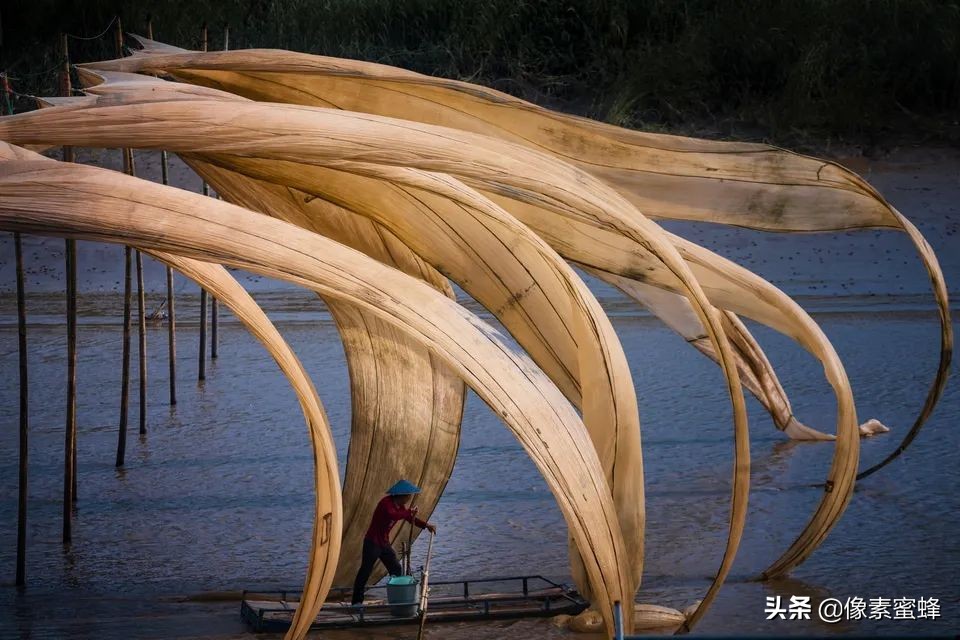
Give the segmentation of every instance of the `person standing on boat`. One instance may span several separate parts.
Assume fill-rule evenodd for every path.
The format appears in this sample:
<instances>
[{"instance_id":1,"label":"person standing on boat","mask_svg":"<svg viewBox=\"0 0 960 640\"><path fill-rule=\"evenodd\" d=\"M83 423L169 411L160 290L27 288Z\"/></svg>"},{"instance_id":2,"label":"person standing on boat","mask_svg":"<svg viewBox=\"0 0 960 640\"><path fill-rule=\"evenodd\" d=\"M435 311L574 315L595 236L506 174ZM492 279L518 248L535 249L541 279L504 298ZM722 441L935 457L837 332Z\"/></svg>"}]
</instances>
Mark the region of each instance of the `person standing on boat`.
<instances>
[{"instance_id":1,"label":"person standing on boat","mask_svg":"<svg viewBox=\"0 0 960 640\"><path fill-rule=\"evenodd\" d=\"M391 575L403 575L403 570L389 541L389 535L395 523L401 520L411 522L422 529L426 529L433 533L437 532L434 524L416 518L417 508L407 508L414 494L420 493L420 488L406 480L400 480L387 491L387 495L380 500L374 512L371 523L364 538L362 550L362 561L355 580L353 589L352 604L363 604L365 585L378 559L383 563Z\"/></svg>"}]
</instances>

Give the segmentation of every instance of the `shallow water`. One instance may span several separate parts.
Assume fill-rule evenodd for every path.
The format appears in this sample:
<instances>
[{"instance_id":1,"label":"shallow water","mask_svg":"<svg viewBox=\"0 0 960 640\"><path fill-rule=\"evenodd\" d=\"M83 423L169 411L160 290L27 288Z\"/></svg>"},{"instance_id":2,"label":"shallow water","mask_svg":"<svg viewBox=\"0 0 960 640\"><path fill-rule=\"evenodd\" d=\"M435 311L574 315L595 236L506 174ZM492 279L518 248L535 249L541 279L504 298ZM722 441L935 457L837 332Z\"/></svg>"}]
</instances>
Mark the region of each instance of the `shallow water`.
<instances>
[{"instance_id":1,"label":"shallow water","mask_svg":"<svg viewBox=\"0 0 960 640\"><path fill-rule=\"evenodd\" d=\"M135 359L126 469L114 469L119 395L120 299L106 287L88 286L81 300L78 415L79 500L75 513L73 545L65 550L60 541L65 361L62 297L42 293L30 296L30 496L27 591L14 590L17 488L17 338L12 296L0 296L0 619L0 637L59 638L255 637L241 625L235 600L182 603L183 595L297 587L302 582L312 523L311 454L294 393L262 348L224 311L218 360L209 364L206 383L197 384L197 300L194 286L179 285L178 398L176 409L167 405L166 325L148 327L149 433L139 437ZM831 459L832 444L787 442L750 398L753 468L748 526L731 578L696 631L705 634L947 634L957 631L960 608L960 501L958 497L960 390L952 383L924 431L904 457L859 485L851 504L822 547L788 579L764 584L748 581L787 548L812 513ZM924 275L904 239L888 232L790 237L673 225L778 282L812 312L842 357L855 390L860 420L877 417L894 431L862 442L861 466L877 462L897 445L919 409L933 375L938 353L936 320ZM732 451L730 412L719 370L656 321L610 290L594 284L630 359L640 404L648 505L647 564L638 600L682 609L703 595L720 561L727 528ZM533 572L568 581L565 525L550 493L516 440L477 398L468 397L458 464L433 520L440 525L431 572L433 579ZM260 279L246 280L312 375L332 424L343 466L350 420L347 373L337 333L321 302L309 294ZM829 625L816 621L765 621L765 597L778 596L940 598L941 614L937 620L870 620ZM802 422L832 432L835 404L816 361L773 332L751 325L776 368ZM446 626L430 629L430 637L475 638L573 637L542 620ZM917 220L939 251L949 285L960 282L952 203L943 203L940 212ZM81 263L113 283L118 251L114 248L81 253ZM329 638L412 638L416 630L397 626L372 633L335 632ZM160 269L148 267L152 309L160 301ZM9 273L9 241L4 239L1 273ZM42 265L45 244L32 244Z\"/></svg>"}]
</instances>

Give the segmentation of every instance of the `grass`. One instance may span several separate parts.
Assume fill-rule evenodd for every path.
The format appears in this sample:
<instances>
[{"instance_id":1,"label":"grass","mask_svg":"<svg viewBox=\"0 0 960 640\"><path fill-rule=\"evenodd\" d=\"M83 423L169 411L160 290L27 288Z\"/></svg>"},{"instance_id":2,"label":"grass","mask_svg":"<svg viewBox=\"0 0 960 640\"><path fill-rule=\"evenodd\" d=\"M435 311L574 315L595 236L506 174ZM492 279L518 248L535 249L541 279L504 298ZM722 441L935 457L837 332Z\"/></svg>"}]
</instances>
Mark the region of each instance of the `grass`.
<instances>
[{"instance_id":1,"label":"grass","mask_svg":"<svg viewBox=\"0 0 960 640\"><path fill-rule=\"evenodd\" d=\"M0 10L5 39L0 50L0 68L9 71L19 92L55 91L54 76L47 71L57 65L57 32L94 36L119 14L127 31L144 32L147 9L152 12L156 38L182 46L199 48L200 24L210 24L210 48L222 48L224 24L230 24L231 47L274 47L371 60L488 85L525 98L629 127L684 132L708 129L726 137L759 137L776 141L810 138L880 141L891 138L959 142L960 134L960 0L200 0L192 2L119 0L18 0ZM77 61L114 56L113 40L108 37L90 41L71 40L71 59Z\"/></svg>"}]
</instances>

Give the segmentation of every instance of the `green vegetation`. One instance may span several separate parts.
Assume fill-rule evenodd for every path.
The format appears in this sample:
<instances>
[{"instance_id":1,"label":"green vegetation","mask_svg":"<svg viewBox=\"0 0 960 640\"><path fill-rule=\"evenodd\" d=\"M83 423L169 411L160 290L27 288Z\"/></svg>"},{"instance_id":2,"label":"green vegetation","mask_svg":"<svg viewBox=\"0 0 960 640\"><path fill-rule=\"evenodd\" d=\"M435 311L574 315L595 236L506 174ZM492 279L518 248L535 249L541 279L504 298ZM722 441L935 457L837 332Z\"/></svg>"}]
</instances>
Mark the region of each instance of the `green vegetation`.
<instances>
[{"instance_id":1,"label":"green vegetation","mask_svg":"<svg viewBox=\"0 0 960 640\"><path fill-rule=\"evenodd\" d=\"M673 131L705 131L718 135L788 140L801 136L876 141L892 137L957 142L960 135L960 0L210 0L145 2L141 0L18 0L0 10L4 39L0 53L0 68L21 79L14 86L18 91L54 91L53 75L28 76L56 66L57 31L95 36L119 13L126 31L143 33L149 9L157 38L181 46L198 48L201 23L210 25L210 48L222 48L224 24L230 23L231 47L275 47L378 61L427 73L482 83L531 100L627 126ZM71 40L73 61L113 56L110 34L97 41Z\"/></svg>"}]
</instances>

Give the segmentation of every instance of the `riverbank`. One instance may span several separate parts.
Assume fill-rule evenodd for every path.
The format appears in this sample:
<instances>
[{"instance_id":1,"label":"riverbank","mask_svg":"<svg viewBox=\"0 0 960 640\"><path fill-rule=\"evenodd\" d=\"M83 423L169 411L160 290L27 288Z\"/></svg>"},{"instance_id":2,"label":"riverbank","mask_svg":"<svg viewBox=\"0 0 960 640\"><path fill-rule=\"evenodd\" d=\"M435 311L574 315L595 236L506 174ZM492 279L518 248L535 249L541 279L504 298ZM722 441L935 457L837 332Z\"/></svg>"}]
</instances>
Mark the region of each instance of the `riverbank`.
<instances>
[{"instance_id":1,"label":"riverbank","mask_svg":"<svg viewBox=\"0 0 960 640\"><path fill-rule=\"evenodd\" d=\"M149 4L154 36L168 43L192 49L201 49L201 25L209 26L206 43L211 50L225 48L229 26L229 48L269 47L381 62L432 75L470 80L543 104L620 125L738 139L761 140L795 148L826 139L881 149L890 139L925 144L960 144L960 78L955 61L960 59L960 1L925 2L853 0L730 3L719 0L609 0L601 2L486 0L331 0L322 3L248 0L182 2L155 0ZM127 32L147 33L147 11L139 0L100 0L96 2L20 3L4 8L0 69L13 77L16 91L46 95L57 93L56 70L60 67L59 34L68 32L72 62L113 58L117 53L111 25L118 16Z\"/></svg>"}]
</instances>

